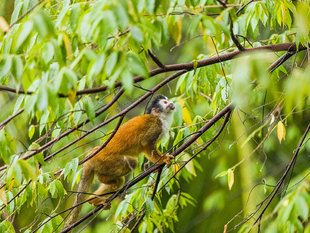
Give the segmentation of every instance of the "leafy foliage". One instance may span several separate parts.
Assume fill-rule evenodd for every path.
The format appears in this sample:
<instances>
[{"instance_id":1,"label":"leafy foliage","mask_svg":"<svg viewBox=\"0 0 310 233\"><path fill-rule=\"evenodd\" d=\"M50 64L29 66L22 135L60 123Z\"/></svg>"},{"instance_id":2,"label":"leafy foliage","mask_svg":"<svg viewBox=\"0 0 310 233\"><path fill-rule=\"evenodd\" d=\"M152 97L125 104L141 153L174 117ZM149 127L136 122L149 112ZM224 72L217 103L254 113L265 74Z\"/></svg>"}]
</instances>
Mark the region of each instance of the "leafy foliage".
<instances>
[{"instance_id":1,"label":"leafy foliage","mask_svg":"<svg viewBox=\"0 0 310 233\"><path fill-rule=\"evenodd\" d=\"M257 217L285 168L309 122L310 86L309 46L310 36L310 1L297 1L283 0L269 1L163 0L97 1L77 0L10 0L13 6L10 16L0 18L0 88L0 120L0 141L1 187L0 192L1 232L13 232L17 229L27 232L60 232L68 213L63 211L71 207L70 196L80 178L81 170L79 163L91 148L104 142L115 127L116 120L95 130L96 126L119 113L142 96L150 92L162 93L170 97L177 106L170 135L163 138L159 144L161 151L172 153L210 121L213 125L175 159L174 167L164 169L157 184L155 174L151 174L124 192L111 210L102 212L98 217L107 221L95 221L86 228L85 232L120 231L129 232L141 216L145 216L138 227L139 232L203 232L203 228L214 232L226 228L241 232L249 232L254 222L249 221L251 214ZM266 232L309 232L309 211L310 205L308 156L310 149L308 136L302 145L299 156L278 193L282 195L282 199L275 198L259 223ZM222 125L222 120L212 122L213 117L232 102L234 110L230 123L217 139L217 135ZM288 51L293 57L270 73L269 66ZM139 167L128 179L132 178L145 171L149 164L140 155ZM135 104L126 114L127 119L142 113L144 106ZM181 70L185 73L167 83L160 83L167 80L168 72L176 72ZM231 36L236 36L240 44L249 51L239 52ZM91 210L91 205L85 204L82 211L84 215ZM118 94L122 95L116 104L109 105ZM9 7L5 4L0 3L1 12ZM149 51L155 53L160 59L150 56ZM3 22L11 25L8 32ZM196 154L202 148L207 145L208 149ZM212 138L216 139L209 147L208 143ZM108 111L101 111L105 106L109 106ZM13 88L13 93L8 92L8 87ZM11 115L13 120L4 122Z\"/></svg>"}]
</instances>

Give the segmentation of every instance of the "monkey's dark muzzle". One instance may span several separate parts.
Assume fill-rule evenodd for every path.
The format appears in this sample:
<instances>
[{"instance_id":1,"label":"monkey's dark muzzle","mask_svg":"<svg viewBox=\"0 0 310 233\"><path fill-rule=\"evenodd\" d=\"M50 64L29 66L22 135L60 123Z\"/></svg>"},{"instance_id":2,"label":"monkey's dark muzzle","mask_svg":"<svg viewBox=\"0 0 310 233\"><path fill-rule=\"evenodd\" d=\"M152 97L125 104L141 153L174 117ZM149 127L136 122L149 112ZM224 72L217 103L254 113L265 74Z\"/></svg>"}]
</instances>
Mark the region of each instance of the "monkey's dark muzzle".
<instances>
[{"instance_id":1,"label":"monkey's dark muzzle","mask_svg":"<svg viewBox=\"0 0 310 233\"><path fill-rule=\"evenodd\" d=\"M174 110L175 109L175 105L172 103L170 103L167 107L172 110Z\"/></svg>"}]
</instances>

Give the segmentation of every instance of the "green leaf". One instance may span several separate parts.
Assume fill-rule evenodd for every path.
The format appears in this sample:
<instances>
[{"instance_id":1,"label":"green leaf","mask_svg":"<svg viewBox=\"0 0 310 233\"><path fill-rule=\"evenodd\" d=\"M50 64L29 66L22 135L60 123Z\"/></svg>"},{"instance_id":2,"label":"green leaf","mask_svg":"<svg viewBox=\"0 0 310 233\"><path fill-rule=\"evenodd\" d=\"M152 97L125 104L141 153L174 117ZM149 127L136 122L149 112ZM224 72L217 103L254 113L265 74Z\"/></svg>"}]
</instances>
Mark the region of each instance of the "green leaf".
<instances>
[{"instance_id":1,"label":"green leaf","mask_svg":"<svg viewBox=\"0 0 310 233\"><path fill-rule=\"evenodd\" d=\"M175 105L176 111L175 109L174 119L175 125L180 126L182 125L183 121L183 111L181 106L180 103L176 102Z\"/></svg>"},{"instance_id":2,"label":"green leaf","mask_svg":"<svg viewBox=\"0 0 310 233\"><path fill-rule=\"evenodd\" d=\"M16 83L20 83L21 81L21 80L23 73L23 64L22 59L18 56L14 56L13 58L13 62L12 71L11 71L14 78L16 82Z\"/></svg>"},{"instance_id":3,"label":"green leaf","mask_svg":"<svg viewBox=\"0 0 310 233\"><path fill-rule=\"evenodd\" d=\"M53 198L62 197L64 195L65 191L60 181L59 180L55 180L53 181L49 184L48 189L52 197Z\"/></svg>"},{"instance_id":4,"label":"green leaf","mask_svg":"<svg viewBox=\"0 0 310 233\"><path fill-rule=\"evenodd\" d=\"M18 38L17 36L16 43L14 40L13 45L13 50L15 51L19 51L24 44L26 42L30 35L33 29L33 22L29 21L28 21L21 25L21 29L19 33L17 33Z\"/></svg>"},{"instance_id":5,"label":"green leaf","mask_svg":"<svg viewBox=\"0 0 310 233\"><path fill-rule=\"evenodd\" d=\"M46 63L44 64L49 64L49 63L53 58L55 54L55 52L54 47L52 43L48 42L49 43L45 43L42 49L42 55L43 61Z\"/></svg>"},{"instance_id":6,"label":"green leaf","mask_svg":"<svg viewBox=\"0 0 310 233\"><path fill-rule=\"evenodd\" d=\"M3 220L2 222L1 220L0 227L0 232L13 233L15 233L15 230L11 222L7 220Z\"/></svg>"},{"instance_id":7,"label":"green leaf","mask_svg":"<svg viewBox=\"0 0 310 233\"><path fill-rule=\"evenodd\" d=\"M48 105L48 92L47 88L43 87L44 88L40 88L38 95L38 96L37 100L36 105L41 112L46 110Z\"/></svg>"},{"instance_id":8,"label":"green leaf","mask_svg":"<svg viewBox=\"0 0 310 233\"><path fill-rule=\"evenodd\" d=\"M7 76L8 75L12 65L12 57L10 56L3 56L0 63L0 80L2 84L4 84L6 80Z\"/></svg>"},{"instance_id":9,"label":"green leaf","mask_svg":"<svg viewBox=\"0 0 310 233\"><path fill-rule=\"evenodd\" d=\"M79 19L81 12L80 6L81 5L77 4L73 6L72 7L72 8L70 16L70 22L71 30L74 31L75 31L78 25Z\"/></svg>"},{"instance_id":10,"label":"green leaf","mask_svg":"<svg viewBox=\"0 0 310 233\"><path fill-rule=\"evenodd\" d=\"M283 202L283 205L279 212L278 218L279 217L281 223L284 224L287 222L292 212L294 205L294 203L288 199L287 198L287 202Z\"/></svg>"},{"instance_id":11,"label":"green leaf","mask_svg":"<svg viewBox=\"0 0 310 233\"><path fill-rule=\"evenodd\" d=\"M113 8L113 11L118 23L118 24L122 31L123 30L128 26L129 21L128 17L127 12L124 8L120 2L116 7Z\"/></svg>"},{"instance_id":12,"label":"green leaf","mask_svg":"<svg viewBox=\"0 0 310 233\"><path fill-rule=\"evenodd\" d=\"M93 77L101 73L104 65L105 59L105 55L103 54L99 54L97 58L95 59L94 60L93 64L90 65L91 69L90 67L89 74L90 78L93 79Z\"/></svg>"},{"instance_id":13,"label":"green leaf","mask_svg":"<svg viewBox=\"0 0 310 233\"><path fill-rule=\"evenodd\" d=\"M133 76L129 71L128 69L124 69L122 73L121 74L121 78L123 86L128 93L129 94L131 94L133 90L134 86L133 85Z\"/></svg>"},{"instance_id":14,"label":"green leaf","mask_svg":"<svg viewBox=\"0 0 310 233\"><path fill-rule=\"evenodd\" d=\"M86 95L83 99L84 105L85 110L88 117L92 122L95 117L95 107L93 103L91 98L87 96Z\"/></svg>"},{"instance_id":15,"label":"green leaf","mask_svg":"<svg viewBox=\"0 0 310 233\"><path fill-rule=\"evenodd\" d=\"M54 25L50 18L46 13L45 11L39 11L37 14L33 15L32 19L35 27L41 37L42 38L46 38L46 37L51 35L54 34L55 28L54 30Z\"/></svg>"},{"instance_id":16,"label":"green leaf","mask_svg":"<svg viewBox=\"0 0 310 233\"><path fill-rule=\"evenodd\" d=\"M19 109L25 97L24 95L20 95L17 99L15 104L13 114L15 114Z\"/></svg>"},{"instance_id":17,"label":"green leaf","mask_svg":"<svg viewBox=\"0 0 310 233\"><path fill-rule=\"evenodd\" d=\"M223 171L216 175L215 178L217 178L225 176L229 173L228 172L226 169L225 171Z\"/></svg>"},{"instance_id":18,"label":"green leaf","mask_svg":"<svg viewBox=\"0 0 310 233\"><path fill-rule=\"evenodd\" d=\"M79 164L78 158L76 158L71 161L72 162L67 163L64 169L63 173L64 175L64 179L66 179L66 178L69 174L76 173L78 166L78 162Z\"/></svg>"},{"instance_id":19,"label":"green leaf","mask_svg":"<svg viewBox=\"0 0 310 233\"><path fill-rule=\"evenodd\" d=\"M302 196L298 195L294 198L294 201L296 209L297 215L301 217L301 219L306 220L308 217L309 212L309 208L306 201L305 200Z\"/></svg>"},{"instance_id":20,"label":"green leaf","mask_svg":"<svg viewBox=\"0 0 310 233\"><path fill-rule=\"evenodd\" d=\"M110 76L115 68L115 66L117 62L118 58L118 54L117 53L113 53L108 57L105 68L107 76Z\"/></svg>"},{"instance_id":21,"label":"green leaf","mask_svg":"<svg viewBox=\"0 0 310 233\"><path fill-rule=\"evenodd\" d=\"M136 53L130 52L127 55L127 65L132 74L140 75L144 77L148 77L148 71L144 63L141 59Z\"/></svg>"},{"instance_id":22,"label":"green leaf","mask_svg":"<svg viewBox=\"0 0 310 233\"><path fill-rule=\"evenodd\" d=\"M131 33L132 36L137 42L142 43L144 39L143 33L139 27L135 26L133 28L132 26Z\"/></svg>"},{"instance_id":23,"label":"green leaf","mask_svg":"<svg viewBox=\"0 0 310 233\"><path fill-rule=\"evenodd\" d=\"M18 163L14 163L16 164L13 164L14 175L15 181L19 184L21 184L23 179L22 171L20 165L19 167Z\"/></svg>"},{"instance_id":24,"label":"green leaf","mask_svg":"<svg viewBox=\"0 0 310 233\"><path fill-rule=\"evenodd\" d=\"M22 160L18 160L17 164L18 164L20 168L25 179L27 180L31 179L34 180L36 176L35 175L35 169L30 165L28 161L24 160L20 159Z\"/></svg>"},{"instance_id":25,"label":"green leaf","mask_svg":"<svg viewBox=\"0 0 310 233\"><path fill-rule=\"evenodd\" d=\"M16 22L19 16L23 3L19 2L18 4L15 4L13 12L11 18L10 24L11 24L15 22Z\"/></svg>"},{"instance_id":26,"label":"green leaf","mask_svg":"<svg viewBox=\"0 0 310 233\"><path fill-rule=\"evenodd\" d=\"M150 213L154 213L153 212L155 208L153 201L149 198L146 198L145 203L146 210Z\"/></svg>"}]
</instances>

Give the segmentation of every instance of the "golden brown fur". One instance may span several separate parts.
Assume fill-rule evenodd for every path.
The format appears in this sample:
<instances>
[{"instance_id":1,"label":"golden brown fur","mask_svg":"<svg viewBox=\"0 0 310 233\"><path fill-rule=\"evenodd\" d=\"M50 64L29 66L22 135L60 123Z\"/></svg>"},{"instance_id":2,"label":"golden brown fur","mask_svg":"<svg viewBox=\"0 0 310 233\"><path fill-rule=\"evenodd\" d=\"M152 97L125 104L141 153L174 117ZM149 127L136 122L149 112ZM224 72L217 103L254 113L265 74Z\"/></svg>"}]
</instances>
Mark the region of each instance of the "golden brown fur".
<instances>
[{"instance_id":1,"label":"golden brown fur","mask_svg":"<svg viewBox=\"0 0 310 233\"><path fill-rule=\"evenodd\" d=\"M78 192L87 192L91 185L95 174L97 175L99 180L102 184L89 199L96 197L96 198L88 202L95 205L103 204L106 202L99 195L119 189L124 183L124 177L137 166L137 158L140 153L144 153L149 160L154 163L166 163L169 167L171 164L171 155L163 155L157 148L156 144L163 131L162 122L159 111L155 110L152 114L141 115L133 118L120 127L107 146L92 158L83 164L83 171L80 183L79 182ZM66 221L66 226L70 225L75 222L80 211L80 207L78 207L73 209L67 222ZM77 194L74 203L76 205L84 200L85 195ZM174 105L170 101L170 107L173 107L171 111L174 109ZM96 150L99 147L95 147L89 154Z\"/></svg>"}]
</instances>

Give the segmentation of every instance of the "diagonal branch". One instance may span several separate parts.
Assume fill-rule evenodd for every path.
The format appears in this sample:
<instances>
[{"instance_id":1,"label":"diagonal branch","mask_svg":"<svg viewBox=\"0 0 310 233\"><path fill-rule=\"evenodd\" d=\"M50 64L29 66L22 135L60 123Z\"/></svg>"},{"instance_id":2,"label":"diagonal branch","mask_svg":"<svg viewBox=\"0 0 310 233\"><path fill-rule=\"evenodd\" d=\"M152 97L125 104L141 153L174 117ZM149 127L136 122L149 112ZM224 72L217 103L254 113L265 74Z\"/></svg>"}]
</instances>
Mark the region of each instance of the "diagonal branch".
<instances>
[{"instance_id":1,"label":"diagonal branch","mask_svg":"<svg viewBox=\"0 0 310 233\"><path fill-rule=\"evenodd\" d=\"M289 172L294 164L296 160L301 147L302 147L303 144L310 129L310 123L309 123L297 148L296 149L294 154L291 160L282 176L271 193L273 193L271 197L269 199L267 203L262 211L254 223L253 226L258 223L261 219L264 213L274 198L278 191L282 185Z\"/></svg>"},{"instance_id":2,"label":"diagonal branch","mask_svg":"<svg viewBox=\"0 0 310 233\"><path fill-rule=\"evenodd\" d=\"M173 175L173 176L168 179L162 186L160 189L161 190L178 174L181 170L182 169L193 159L203 151L207 149L219 136L222 132L230 119L231 113L232 115L232 110L226 114L226 115L223 123L221 127L215 136L206 143L200 150L190 157L187 161L183 163Z\"/></svg>"},{"instance_id":3,"label":"diagonal branch","mask_svg":"<svg viewBox=\"0 0 310 233\"><path fill-rule=\"evenodd\" d=\"M14 114L9 117L4 121L1 123L0 124L0 130L13 119L17 116L21 114L22 112L23 114L24 108L23 108L21 109Z\"/></svg>"},{"instance_id":4,"label":"diagonal branch","mask_svg":"<svg viewBox=\"0 0 310 233\"><path fill-rule=\"evenodd\" d=\"M121 115L119 120L117 124L109 138L100 146L92 153L80 161L79 164L80 165L84 163L93 157L97 154L105 147L106 147L106 146L114 136L119 128L123 120L125 115Z\"/></svg>"},{"instance_id":5,"label":"diagonal branch","mask_svg":"<svg viewBox=\"0 0 310 233\"><path fill-rule=\"evenodd\" d=\"M14 22L13 22L10 26L11 29L15 24L19 23L22 19L30 13L38 6L43 2L46 0L40 0L35 4L22 15Z\"/></svg>"},{"instance_id":6,"label":"diagonal branch","mask_svg":"<svg viewBox=\"0 0 310 233\"><path fill-rule=\"evenodd\" d=\"M165 66L159 59L156 55L151 52L151 50L148 50L148 53L154 62L161 68L165 70Z\"/></svg>"}]
</instances>

